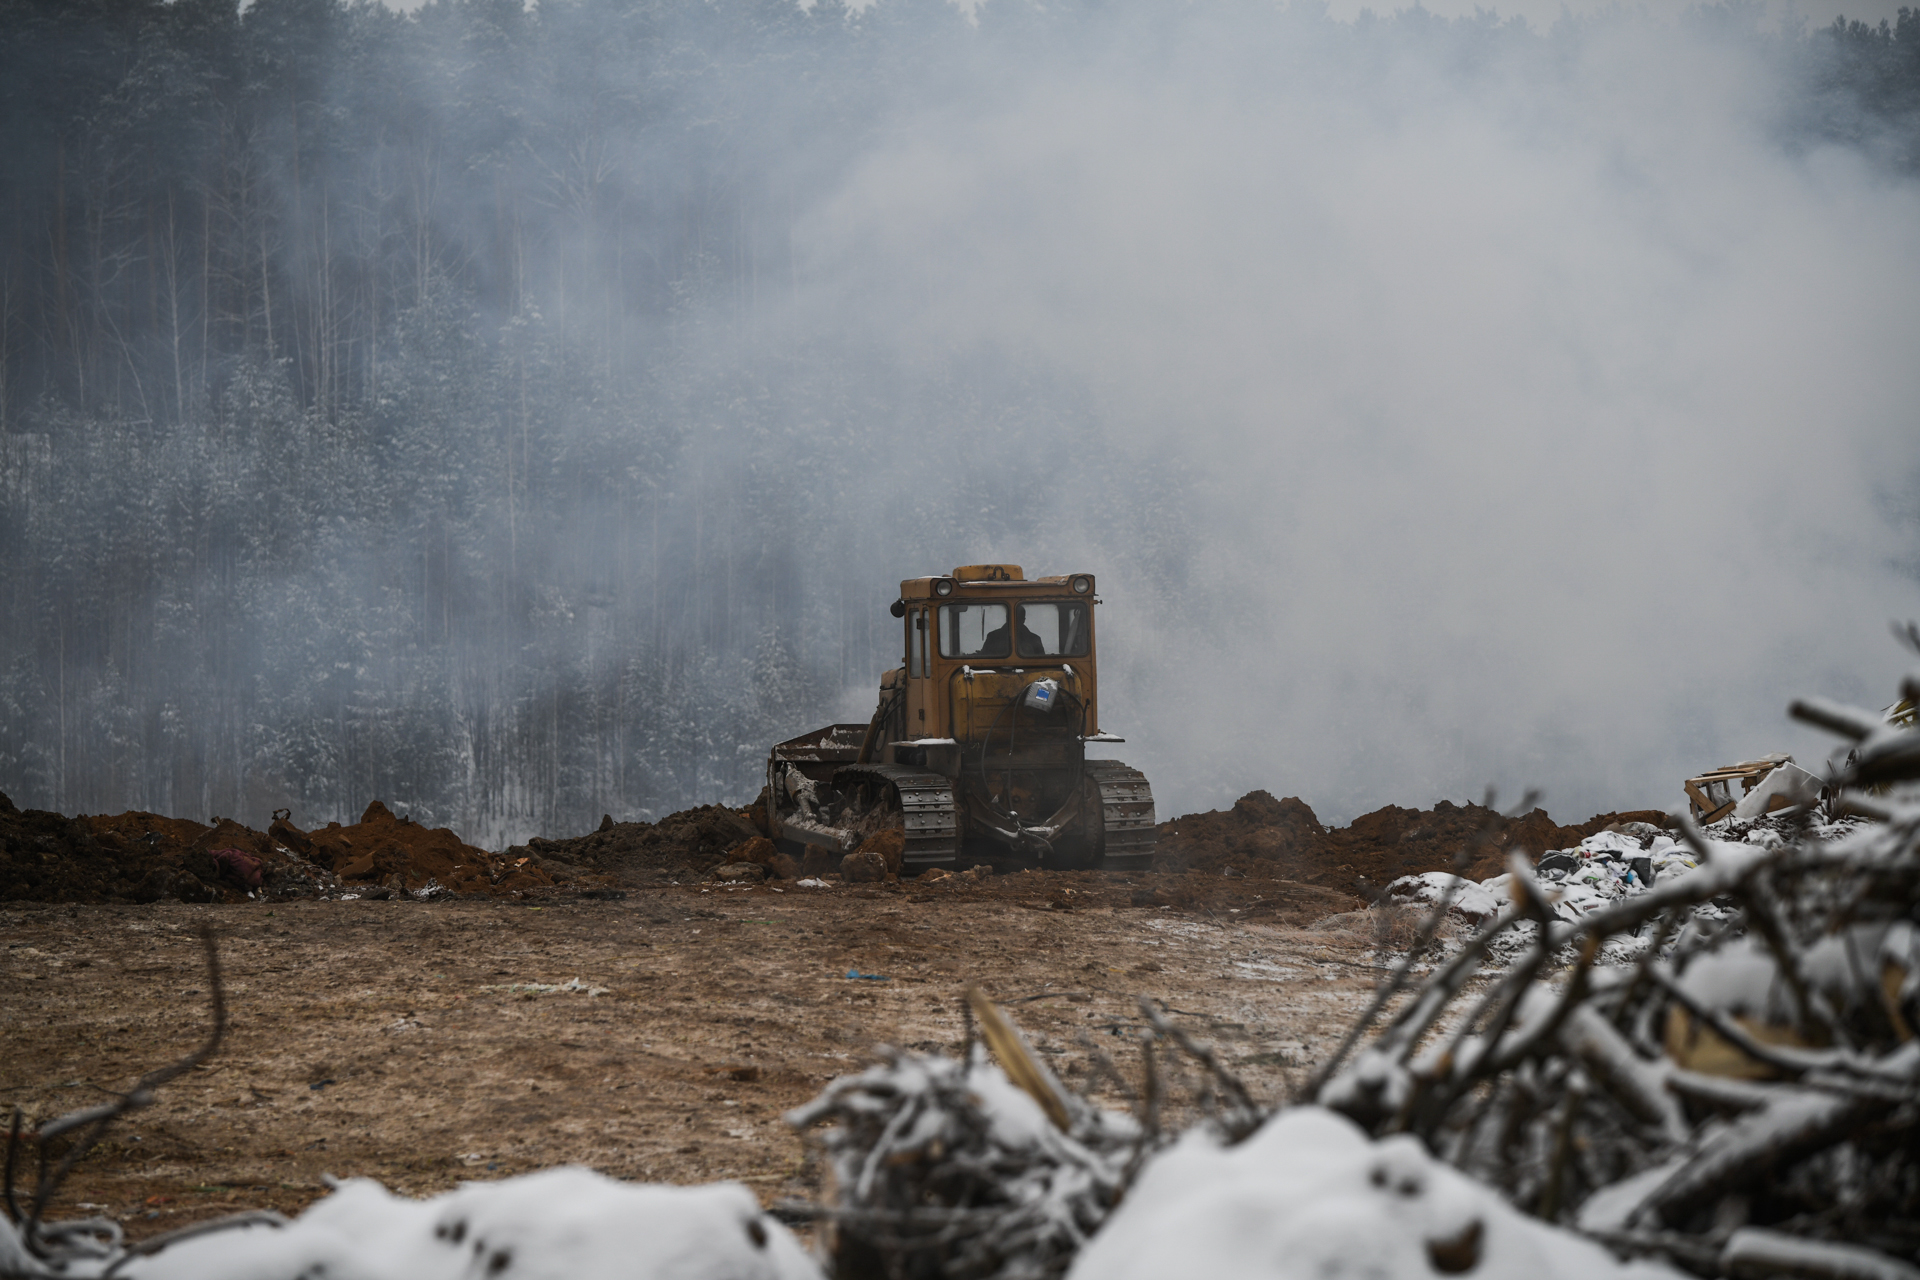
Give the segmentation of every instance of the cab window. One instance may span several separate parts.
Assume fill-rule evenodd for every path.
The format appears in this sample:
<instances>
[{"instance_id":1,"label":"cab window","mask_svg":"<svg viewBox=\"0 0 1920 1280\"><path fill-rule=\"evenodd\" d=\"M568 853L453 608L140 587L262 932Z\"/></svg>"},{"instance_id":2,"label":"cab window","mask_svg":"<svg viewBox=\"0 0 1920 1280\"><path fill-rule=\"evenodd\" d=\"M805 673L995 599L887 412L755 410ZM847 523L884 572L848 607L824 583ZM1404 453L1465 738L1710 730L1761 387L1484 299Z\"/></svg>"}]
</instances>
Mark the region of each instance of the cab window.
<instances>
[{"instance_id":1,"label":"cab window","mask_svg":"<svg viewBox=\"0 0 1920 1280\"><path fill-rule=\"evenodd\" d=\"M907 615L907 644L908 674L910 678L924 677L927 673L926 655L927 651L927 610L913 609Z\"/></svg>"},{"instance_id":2,"label":"cab window","mask_svg":"<svg viewBox=\"0 0 1920 1280\"><path fill-rule=\"evenodd\" d=\"M1001 604L948 604L940 609L940 653L946 658L1007 658L1012 652L1008 606Z\"/></svg>"},{"instance_id":3,"label":"cab window","mask_svg":"<svg viewBox=\"0 0 1920 1280\"><path fill-rule=\"evenodd\" d=\"M1020 657L1085 656L1089 651L1088 611L1083 603L1067 602L1063 603L1027 603L1019 606L1019 625L1017 633L1017 651Z\"/></svg>"}]
</instances>

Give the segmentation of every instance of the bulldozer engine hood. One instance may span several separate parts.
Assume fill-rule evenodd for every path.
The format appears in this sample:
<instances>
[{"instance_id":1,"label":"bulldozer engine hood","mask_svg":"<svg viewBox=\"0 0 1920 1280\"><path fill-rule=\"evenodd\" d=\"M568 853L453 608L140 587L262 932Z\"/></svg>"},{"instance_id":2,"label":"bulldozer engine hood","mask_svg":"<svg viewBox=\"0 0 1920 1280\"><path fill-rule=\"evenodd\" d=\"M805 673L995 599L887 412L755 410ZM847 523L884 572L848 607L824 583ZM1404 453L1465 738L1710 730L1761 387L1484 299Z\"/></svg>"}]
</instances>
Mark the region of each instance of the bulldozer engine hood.
<instances>
[{"instance_id":1,"label":"bulldozer engine hood","mask_svg":"<svg viewBox=\"0 0 1920 1280\"><path fill-rule=\"evenodd\" d=\"M1067 664L1058 666L1005 669L962 667L948 679L953 737L962 743L983 741L991 735L1002 739L1011 733L1078 736L1085 731L1075 710L1085 704L1085 680ZM1029 688L1044 681L1054 681L1061 693L1050 710L1036 710L1026 700Z\"/></svg>"}]
</instances>

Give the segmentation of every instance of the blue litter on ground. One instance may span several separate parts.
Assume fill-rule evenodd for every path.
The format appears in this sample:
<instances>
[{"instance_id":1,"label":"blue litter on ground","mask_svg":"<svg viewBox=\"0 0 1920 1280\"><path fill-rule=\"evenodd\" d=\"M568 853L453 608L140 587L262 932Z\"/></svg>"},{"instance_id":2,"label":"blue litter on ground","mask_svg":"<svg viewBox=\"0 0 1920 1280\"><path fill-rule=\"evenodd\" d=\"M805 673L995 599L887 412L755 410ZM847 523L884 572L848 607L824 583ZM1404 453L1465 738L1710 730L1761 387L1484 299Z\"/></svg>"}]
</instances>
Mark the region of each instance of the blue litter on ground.
<instances>
[{"instance_id":1,"label":"blue litter on ground","mask_svg":"<svg viewBox=\"0 0 1920 1280\"><path fill-rule=\"evenodd\" d=\"M888 977L884 975L862 973L855 969L849 969L846 973L845 977L850 980L888 981Z\"/></svg>"}]
</instances>

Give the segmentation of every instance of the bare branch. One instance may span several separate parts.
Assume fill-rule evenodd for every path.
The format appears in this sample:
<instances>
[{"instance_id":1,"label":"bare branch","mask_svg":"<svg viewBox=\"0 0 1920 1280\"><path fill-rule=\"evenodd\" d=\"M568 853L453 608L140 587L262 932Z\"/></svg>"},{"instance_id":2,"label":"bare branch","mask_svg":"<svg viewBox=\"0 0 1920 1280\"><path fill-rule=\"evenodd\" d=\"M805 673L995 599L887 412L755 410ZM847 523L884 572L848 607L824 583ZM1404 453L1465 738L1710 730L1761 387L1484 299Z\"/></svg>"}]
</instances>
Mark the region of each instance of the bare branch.
<instances>
[{"instance_id":1,"label":"bare branch","mask_svg":"<svg viewBox=\"0 0 1920 1280\"><path fill-rule=\"evenodd\" d=\"M273 1210L250 1210L213 1220L188 1225L147 1239L127 1250L114 1260L101 1274L103 1280L110 1280L127 1264L140 1258L152 1256L172 1245L193 1238L223 1231L260 1225L278 1228L287 1225L290 1219Z\"/></svg>"},{"instance_id":2,"label":"bare branch","mask_svg":"<svg viewBox=\"0 0 1920 1280\"><path fill-rule=\"evenodd\" d=\"M227 1027L227 1013L217 947L211 925L203 921L199 933L207 961L213 1020L207 1039L187 1055L142 1077L130 1091L114 1102L61 1117L40 1129L38 1143L41 1159L41 1174L30 1206L22 1224L23 1242L38 1255L44 1212L80 1159L90 1152L117 1118L152 1103L154 1090L209 1059L220 1045ZM50 1170L46 1168L47 1142L62 1134L82 1127L85 1131ZM11 1181L8 1177L8 1193L11 1200ZM13 1150L9 1147L9 1173Z\"/></svg>"},{"instance_id":3,"label":"bare branch","mask_svg":"<svg viewBox=\"0 0 1920 1280\"><path fill-rule=\"evenodd\" d=\"M1794 719L1857 742L1867 738L1882 727L1878 717L1867 711L1822 699L1798 699L1788 707L1788 714Z\"/></svg>"},{"instance_id":4,"label":"bare branch","mask_svg":"<svg viewBox=\"0 0 1920 1280\"><path fill-rule=\"evenodd\" d=\"M1793 1276L1813 1280L1920 1280L1920 1269L1876 1251L1842 1243L1809 1240L1782 1232L1744 1226L1730 1236L1716 1261L1723 1274L1744 1279L1751 1277Z\"/></svg>"},{"instance_id":5,"label":"bare branch","mask_svg":"<svg viewBox=\"0 0 1920 1280\"><path fill-rule=\"evenodd\" d=\"M1170 1039L1205 1068L1219 1085L1228 1102L1240 1115L1224 1120L1229 1132L1230 1141L1239 1141L1257 1128L1265 1113L1254 1101L1241 1081L1219 1061L1211 1048L1195 1040L1182 1029L1167 1019L1151 1001L1144 997L1137 1000L1143 1014L1158 1033Z\"/></svg>"}]
</instances>

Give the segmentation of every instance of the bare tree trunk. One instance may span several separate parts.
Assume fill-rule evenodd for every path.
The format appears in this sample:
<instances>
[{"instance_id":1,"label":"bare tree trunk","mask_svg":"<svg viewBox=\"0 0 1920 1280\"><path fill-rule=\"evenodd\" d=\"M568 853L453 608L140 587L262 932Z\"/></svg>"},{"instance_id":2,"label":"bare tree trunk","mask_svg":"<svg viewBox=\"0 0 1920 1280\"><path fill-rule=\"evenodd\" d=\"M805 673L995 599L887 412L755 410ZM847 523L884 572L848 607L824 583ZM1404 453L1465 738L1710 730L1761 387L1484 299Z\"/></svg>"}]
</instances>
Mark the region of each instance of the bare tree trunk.
<instances>
[{"instance_id":1,"label":"bare tree trunk","mask_svg":"<svg viewBox=\"0 0 1920 1280\"><path fill-rule=\"evenodd\" d=\"M203 225L200 303L201 307L200 371L197 386L204 391L207 385L208 362L210 358L210 329L214 300L211 272L211 234L212 198L210 192L202 191Z\"/></svg>"},{"instance_id":2,"label":"bare tree trunk","mask_svg":"<svg viewBox=\"0 0 1920 1280\"><path fill-rule=\"evenodd\" d=\"M430 134L422 139L419 160L414 169L413 264L415 306L425 305L430 284L432 256L432 240L431 221L437 183L437 163L433 138Z\"/></svg>"},{"instance_id":3,"label":"bare tree trunk","mask_svg":"<svg viewBox=\"0 0 1920 1280\"><path fill-rule=\"evenodd\" d=\"M326 184L323 179L320 192L320 223L319 227L317 277L314 285L316 318L314 328L315 398L328 421L336 420L337 389L335 385L334 314L332 280L330 201Z\"/></svg>"},{"instance_id":4,"label":"bare tree trunk","mask_svg":"<svg viewBox=\"0 0 1920 1280\"><path fill-rule=\"evenodd\" d=\"M173 191L170 185L167 194L167 226L163 266L168 305L169 332L176 406L176 422L185 420L184 383L180 346L179 287L177 265L177 234Z\"/></svg>"},{"instance_id":5,"label":"bare tree trunk","mask_svg":"<svg viewBox=\"0 0 1920 1280\"><path fill-rule=\"evenodd\" d=\"M76 381L78 404L85 405L85 378L80 359L80 349L71 315L71 304L68 291L70 269L66 241L66 181L64 135L56 140L56 165L53 219L49 231L57 332L69 340Z\"/></svg>"},{"instance_id":6,"label":"bare tree trunk","mask_svg":"<svg viewBox=\"0 0 1920 1280\"><path fill-rule=\"evenodd\" d=\"M0 265L0 436L4 436L9 430L10 381L12 336L11 319L13 308L12 274L10 264Z\"/></svg>"},{"instance_id":7,"label":"bare tree trunk","mask_svg":"<svg viewBox=\"0 0 1920 1280\"><path fill-rule=\"evenodd\" d=\"M297 85L289 82L289 109L292 192L288 212L291 222L288 249L290 279L297 280L299 271L303 268L305 255L301 234L304 206L300 157L300 140L297 106ZM309 389L313 387L306 367L308 353L300 337L301 318L298 294L296 290L289 299L288 313L292 330L288 339L295 372Z\"/></svg>"},{"instance_id":8,"label":"bare tree trunk","mask_svg":"<svg viewBox=\"0 0 1920 1280\"><path fill-rule=\"evenodd\" d=\"M58 746L57 757L58 762L54 801L54 810L64 812L67 789L67 717L65 645L66 629L66 613L62 608L57 615Z\"/></svg>"},{"instance_id":9,"label":"bare tree trunk","mask_svg":"<svg viewBox=\"0 0 1920 1280\"><path fill-rule=\"evenodd\" d=\"M259 247L261 282L263 305L263 320L265 331L268 361L275 359L275 346L266 220L263 210L259 218Z\"/></svg>"}]
</instances>

